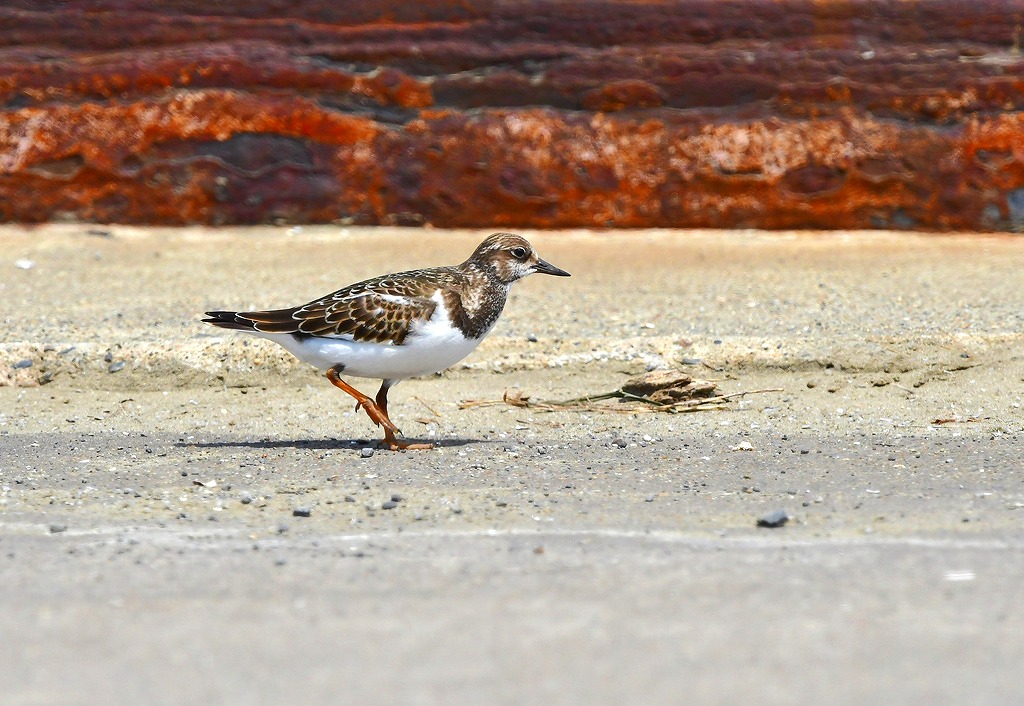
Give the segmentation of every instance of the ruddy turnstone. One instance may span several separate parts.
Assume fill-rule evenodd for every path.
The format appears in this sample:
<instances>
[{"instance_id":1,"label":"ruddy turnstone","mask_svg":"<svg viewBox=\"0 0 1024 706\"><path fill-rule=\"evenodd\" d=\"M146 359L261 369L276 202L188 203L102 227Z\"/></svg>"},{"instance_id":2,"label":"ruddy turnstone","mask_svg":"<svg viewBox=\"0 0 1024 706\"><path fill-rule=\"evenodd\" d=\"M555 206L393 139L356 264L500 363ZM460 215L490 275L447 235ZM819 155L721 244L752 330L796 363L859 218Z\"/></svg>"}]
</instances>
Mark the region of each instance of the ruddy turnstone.
<instances>
[{"instance_id":1,"label":"ruddy turnstone","mask_svg":"<svg viewBox=\"0 0 1024 706\"><path fill-rule=\"evenodd\" d=\"M391 274L353 284L299 307L251 312L209 311L203 321L222 328L240 330L276 342L298 358L324 371L330 382L353 397L375 424L385 429L381 445L392 450L432 448L432 444L414 444L397 439L399 431L387 414L387 392L403 379L441 371L467 356L488 334L502 312L511 284L533 273L570 276L564 271L539 258L531 244L519 235L498 232L485 239L465 262L454 266L430 268ZM382 379L375 401L340 378L343 372L346 376Z\"/></svg>"}]
</instances>

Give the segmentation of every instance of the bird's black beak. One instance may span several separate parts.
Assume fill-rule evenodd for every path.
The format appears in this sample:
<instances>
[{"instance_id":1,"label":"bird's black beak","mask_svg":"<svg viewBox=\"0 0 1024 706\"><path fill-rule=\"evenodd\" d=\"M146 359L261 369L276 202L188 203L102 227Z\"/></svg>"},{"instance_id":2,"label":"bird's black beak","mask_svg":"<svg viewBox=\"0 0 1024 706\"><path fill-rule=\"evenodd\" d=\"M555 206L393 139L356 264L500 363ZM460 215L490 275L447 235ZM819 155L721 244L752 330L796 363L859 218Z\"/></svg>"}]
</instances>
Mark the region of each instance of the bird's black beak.
<instances>
[{"instance_id":1,"label":"bird's black beak","mask_svg":"<svg viewBox=\"0 0 1024 706\"><path fill-rule=\"evenodd\" d=\"M542 259L539 259L536 264L532 268L534 272L551 275L565 277L571 276L569 273L559 268L554 266Z\"/></svg>"}]
</instances>

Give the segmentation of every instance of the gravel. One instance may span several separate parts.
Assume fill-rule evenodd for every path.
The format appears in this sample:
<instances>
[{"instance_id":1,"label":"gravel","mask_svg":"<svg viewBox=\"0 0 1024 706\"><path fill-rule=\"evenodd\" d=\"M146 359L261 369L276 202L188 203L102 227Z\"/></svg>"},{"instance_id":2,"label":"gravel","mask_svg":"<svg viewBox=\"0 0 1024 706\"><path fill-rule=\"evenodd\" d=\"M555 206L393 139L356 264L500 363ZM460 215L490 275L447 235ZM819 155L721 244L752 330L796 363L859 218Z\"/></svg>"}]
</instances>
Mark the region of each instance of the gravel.
<instances>
[{"instance_id":1,"label":"gravel","mask_svg":"<svg viewBox=\"0 0 1024 706\"><path fill-rule=\"evenodd\" d=\"M758 527L771 528L778 528L783 526L789 521L790 517L786 511L781 509L766 514L758 518L756 523Z\"/></svg>"}]
</instances>

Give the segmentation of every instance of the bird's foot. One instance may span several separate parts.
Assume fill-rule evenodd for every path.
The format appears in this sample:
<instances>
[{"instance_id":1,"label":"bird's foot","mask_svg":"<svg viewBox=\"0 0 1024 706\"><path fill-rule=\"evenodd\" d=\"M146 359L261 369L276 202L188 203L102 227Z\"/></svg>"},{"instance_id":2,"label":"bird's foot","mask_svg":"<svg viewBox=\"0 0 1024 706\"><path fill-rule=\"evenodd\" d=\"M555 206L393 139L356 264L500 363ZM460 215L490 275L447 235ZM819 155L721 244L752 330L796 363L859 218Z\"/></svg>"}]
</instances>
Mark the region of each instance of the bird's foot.
<instances>
[{"instance_id":1,"label":"bird's foot","mask_svg":"<svg viewBox=\"0 0 1024 706\"><path fill-rule=\"evenodd\" d=\"M384 449L395 451L402 450L428 450L434 447L433 443L415 442L409 442L398 439L392 431L385 429L385 438L379 442L378 447Z\"/></svg>"},{"instance_id":2,"label":"bird's foot","mask_svg":"<svg viewBox=\"0 0 1024 706\"><path fill-rule=\"evenodd\" d=\"M376 407L374 402L367 400L365 403L361 400L357 400L354 407L354 412L357 413L360 409L364 409L371 420L377 427L381 426L381 418L387 416L382 414L382 411L377 408L376 411L371 411L370 407Z\"/></svg>"},{"instance_id":3,"label":"bird's foot","mask_svg":"<svg viewBox=\"0 0 1024 706\"><path fill-rule=\"evenodd\" d=\"M361 401L357 407L361 406L367 414L371 421L378 426L383 426L387 435L392 435L401 433L397 426L392 422L388 416L376 403L370 400Z\"/></svg>"}]
</instances>

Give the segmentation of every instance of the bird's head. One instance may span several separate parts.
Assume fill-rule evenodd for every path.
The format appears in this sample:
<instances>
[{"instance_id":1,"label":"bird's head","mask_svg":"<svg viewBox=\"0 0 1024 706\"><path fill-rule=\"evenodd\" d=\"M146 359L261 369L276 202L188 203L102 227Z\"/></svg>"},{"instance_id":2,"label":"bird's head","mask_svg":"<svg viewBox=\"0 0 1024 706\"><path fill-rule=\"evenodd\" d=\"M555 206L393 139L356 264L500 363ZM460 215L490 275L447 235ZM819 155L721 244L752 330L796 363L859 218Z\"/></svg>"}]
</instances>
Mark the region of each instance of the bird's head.
<instances>
[{"instance_id":1,"label":"bird's head","mask_svg":"<svg viewBox=\"0 0 1024 706\"><path fill-rule=\"evenodd\" d=\"M498 280L505 284L510 284L531 274L537 273L568 277L569 273L552 265L539 257L531 244L524 238L518 235L509 233L495 233L487 238L479 245L466 263L488 271L494 274Z\"/></svg>"}]
</instances>

